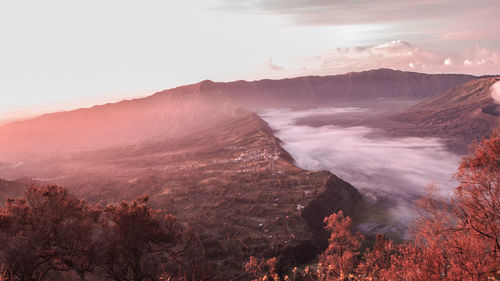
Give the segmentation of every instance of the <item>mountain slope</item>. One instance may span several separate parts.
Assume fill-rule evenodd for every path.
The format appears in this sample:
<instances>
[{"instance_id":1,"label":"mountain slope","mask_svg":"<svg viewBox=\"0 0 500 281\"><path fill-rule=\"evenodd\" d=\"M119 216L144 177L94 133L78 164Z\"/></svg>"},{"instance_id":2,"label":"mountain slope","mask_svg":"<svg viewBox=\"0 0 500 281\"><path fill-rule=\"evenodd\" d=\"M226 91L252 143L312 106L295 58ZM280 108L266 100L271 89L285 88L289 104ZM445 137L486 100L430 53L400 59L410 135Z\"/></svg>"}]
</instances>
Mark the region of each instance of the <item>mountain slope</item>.
<instances>
[{"instance_id":1,"label":"mountain slope","mask_svg":"<svg viewBox=\"0 0 500 281\"><path fill-rule=\"evenodd\" d=\"M48 154L72 151L100 149L110 147L127 145L148 140L155 137L164 137L186 133L209 122L224 118L232 114L236 107L230 103L223 93L210 89L205 89L205 82L192 85L176 88L145 98L125 101L71 111L47 114L30 120L14 122L0 127L0 161L19 161L44 157Z\"/></svg>"},{"instance_id":2,"label":"mountain slope","mask_svg":"<svg viewBox=\"0 0 500 281\"><path fill-rule=\"evenodd\" d=\"M359 100L370 100L382 98L419 99L433 96L445 90L475 78L469 75L427 74L378 69L370 71L331 76L317 77L313 76L279 80L241 81L226 83L218 83L207 81L163 91L146 98L125 101L66 112L48 114L28 120L14 122L0 127L0 161L20 161L45 157L54 153L73 151L93 150L144 142L154 138L159 138L183 134L213 121L221 120L230 115L239 106L252 110L258 110L271 107L298 106L303 107L322 106L340 101Z\"/></svg>"},{"instance_id":3,"label":"mountain slope","mask_svg":"<svg viewBox=\"0 0 500 281\"><path fill-rule=\"evenodd\" d=\"M224 280L241 271L242 263L251 255L261 253L271 256L281 255L295 263L305 262L317 253L323 217L341 208L349 215L361 200L361 196L354 187L328 172L315 172L302 170L293 165L293 159L280 146L280 142L261 118L245 109L258 109L279 106L323 106L337 102L361 99L369 101L382 98L419 99L435 95L441 91L475 78L465 75L430 75L381 69L372 71L333 76L223 83L206 81L157 93L149 97L72 111L49 114L33 119L11 123L0 127L0 162L18 162L0 166L0 178L13 179L27 177L42 183L56 183L66 186L73 192L91 201L106 203L129 199L148 193L154 206L164 208L197 230L211 260L216 262ZM16 192L18 185L11 189L10 183L5 187Z\"/></svg>"},{"instance_id":4,"label":"mountain slope","mask_svg":"<svg viewBox=\"0 0 500 281\"><path fill-rule=\"evenodd\" d=\"M500 76L496 78L485 78L473 80L449 90L436 97L428 99L414 106L405 112L392 116L393 120L405 122L412 126L417 134L437 136L448 138L452 137L460 140L459 145L464 146L489 134L500 122L500 107L493 99L491 95L491 88L493 84L500 80Z\"/></svg>"},{"instance_id":5,"label":"mountain slope","mask_svg":"<svg viewBox=\"0 0 500 281\"><path fill-rule=\"evenodd\" d=\"M63 153L46 160L27 162L17 166L0 168L0 177L13 178L29 175L46 184L57 183L67 187L74 193L91 201L106 203L132 199L146 193L154 206L165 209L196 230L210 260L216 264L220 280L226 280L242 271L242 265L252 255L281 256L293 263L302 263L315 256L322 241L318 235L322 230L322 218L341 208L350 215L361 200L361 196L354 187L326 171L315 172L302 170L293 165L291 156L280 147L280 140L275 138L266 123L255 114L240 109L232 115L216 122L207 122L205 127L199 127L182 136L175 136L122 147L109 148L100 150Z\"/></svg>"},{"instance_id":6,"label":"mountain slope","mask_svg":"<svg viewBox=\"0 0 500 281\"><path fill-rule=\"evenodd\" d=\"M361 72L354 72L340 75L328 76L310 76L279 80L241 81L226 83L216 83L217 87L222 91L227 93L242 106L252 109L257 109L269 107L297 106L302 107L323 105L340 101L365 100L371 100L380 98L421 99L431 97L439 94L446 90L476 78L470 75L448 74L427 74L411 72L406 72L387 69L379 69Z\"/></svg>"}]
</instances>

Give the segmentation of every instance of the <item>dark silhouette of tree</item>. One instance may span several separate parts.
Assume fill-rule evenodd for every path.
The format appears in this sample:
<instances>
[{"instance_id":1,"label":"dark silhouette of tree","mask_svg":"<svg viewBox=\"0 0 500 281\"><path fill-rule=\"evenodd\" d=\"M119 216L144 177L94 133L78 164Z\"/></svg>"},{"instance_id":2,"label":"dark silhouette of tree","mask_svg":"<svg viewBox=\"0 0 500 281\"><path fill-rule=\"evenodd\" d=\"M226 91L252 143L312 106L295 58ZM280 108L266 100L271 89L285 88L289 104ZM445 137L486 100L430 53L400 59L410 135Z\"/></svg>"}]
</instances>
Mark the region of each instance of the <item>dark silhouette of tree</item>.
<instances>
[{"instance_id":1,"label":"dark silhouette of tree","mask_svg":"<svg viewBox=\"0 0 500 281\"><path fill-rule=\"evenodd\" d=\"M27 190L23 198L10 199L0 213L0 242L3 246L1 253L1 258L9 273L21 280L44 280L47 275L53 272L67 272L74 271L82 281L86 273L94 270L96 253L96 235L94 227L100 213L84 201L69 195L65 189L55 186L48 186L41 188L32 187Z\"/></svg>"},{"instance_id":2,"label":"dark silhouette of tree","mask_svg":"<svg viewBox=\"0 0 500 281\"><path fill-rule=\"evenodd\" d=\"M106 279L103 274L114 280L209 280L213 275L210 264L206 261L201 243L194 238L194 233L188 231L172 216L160 210L156 210L147 206L147 197L141 197L131 202L123 202L118 205L108 205L104 211L98 206L93 206L71 195L63 188L57 186L29 187L23 198L9 199L5 207L0 208L0 250L0 278L10 275L10 280L85 280L90 272L94 274L92 278Z\"/></svg>"},{"instance_id":3,"label":"dark silhouette of tree","mask_svg":"<svg viewBox=\"0 0 500 281\"><path fill-rule=\"evenodd\" d=\"M129 203L125 201L118 205L110 205L106 208L103 222L104 236L102 248L101 264L110 278L117 281L131 280L135 281L150 280L158 280L162 274L173 274L175 270L182 272L180 257L187 247L190 237L174 217L160 210L151 209L146 203L148 198L144 196Z\"/></svg>"}]
</instances>

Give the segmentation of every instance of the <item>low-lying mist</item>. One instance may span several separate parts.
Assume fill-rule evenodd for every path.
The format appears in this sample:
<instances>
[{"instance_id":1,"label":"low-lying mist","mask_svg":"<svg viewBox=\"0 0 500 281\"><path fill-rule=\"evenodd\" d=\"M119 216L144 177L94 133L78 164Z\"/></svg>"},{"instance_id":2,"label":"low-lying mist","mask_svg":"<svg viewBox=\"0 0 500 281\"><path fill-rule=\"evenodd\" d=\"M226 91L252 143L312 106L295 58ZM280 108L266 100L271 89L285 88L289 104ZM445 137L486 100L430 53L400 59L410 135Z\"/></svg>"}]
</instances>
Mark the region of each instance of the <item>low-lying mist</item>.
<instances>
[{"instance_id":1,"label":"low-lying mist","mask_svg":"<svg viewBox=\"0 0 500 281\"><path fill-rule=\"evenodd\" d=\"M500 80L492 85L490 89L491 95L495 102L499 104L500 104Z\"/></svg>"},{"instance_id":2,"label":"low-lying mist","mask_svg":"<svg viewBox=\"0 0 500 281\"><path fill-rule=\"evenodd\" d=\"M380 132L368 127L341 127L329 125L317 127L297 125L296 120L309 116L328 116L328 118L340 114L348 114L370 110L362 108L348 107L350 108L323 108L299 111L284 109L275 109L262 113L261 117L267 121L276 132L276 136L283 141L283 146L294 158L299 167L312 170L328 170L350 183L363 193L370 204L365 213L361 213L360 228L366 231L375 231L398 236L406 234L408 227L415 216L414 204L424 194L431 183L435 184L441 194L450 195L456 185L456 181L452 178L457 169L460 157L447 151L439 139L413 137L399 138L385 137Z\"/></svg>"}]
</instances>

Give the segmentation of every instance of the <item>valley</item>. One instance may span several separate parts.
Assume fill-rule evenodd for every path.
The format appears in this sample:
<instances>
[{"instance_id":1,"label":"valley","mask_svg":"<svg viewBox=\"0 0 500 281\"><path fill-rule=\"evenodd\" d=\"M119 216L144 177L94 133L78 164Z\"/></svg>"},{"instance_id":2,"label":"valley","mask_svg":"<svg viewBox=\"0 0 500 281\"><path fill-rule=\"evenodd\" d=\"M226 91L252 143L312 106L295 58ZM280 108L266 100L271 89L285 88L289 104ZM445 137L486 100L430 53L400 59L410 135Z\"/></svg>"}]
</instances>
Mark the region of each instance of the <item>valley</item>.
<instances>
[{"instance_id":1,"label":"valley","mask_svg":"<svg viewBox=\"0 0 500 281\"><path fill-rule=\"evenodd\" d=\"M220 278L225 279L239 274L244 261L253 255L279 255L293 263L302 263L315 256L324 242L321 236L322 218L332 212L343 208L349 214L361 200L361 195L351 185L324 171L307 171L294 166L290 155L280 147L280 140L273 136L269 127L257 115L240 110L233 116L181 137L143 143L126 147L87 152L66 153L49 159L0 168L0 177L14 179L33 174L33 182L40 185L57 183L70 189L73 193L90 201L104 204L133 199L144 194L148 194L152 207L165 209L193 229L206 249L206 257L216 265L215 271L222 273ZM1 193L4 197L18 195L25 189L18 189L16 194L10 188L10 193ZM9 186L19 188L21 184L14 181Z\"/></svg>"},{"instance_id":2,"label":"valley","mask_svg":"<svg viewBox=\"0 0 500 281\"><path fill-rule=\"evenodd\" d=\"M204 249L203 255L214 265L218 279L225 280L241 276L242 268L250 256L270 257L279 255L282 268L307 263L325 248L327 236L323 228L323 218L339 210L354 218L357 228L372 237L376 233L383 233L396 240L403 239L414 216L412 206L432 181L447 195L456 184L451 178L465 149L463 143L484 137L498 124L495 103L488 91L498 78L480 78L468 75L434 75L381 69L334 76L220 83L207 81L166 90L145 98L124 101L71 111L53 113L0 126L0 200L22 195L27 186L55 184L66 187L72 194L102 206L147 195L152 207L163 209L178 218L181 223L195 232Z\"/></svg>"},{"instance_id":3,"label":"valley","mask_svg":"<svg viewBox=\"0 0 500 281\"><path fill-rule=\"evenodd\" d=\"M0 1L0 281L459 281L500 281L500 0L378 0L207 0L185 1L43 1Z\"/></svg>"},{"instance_id":4,"label":"valley","mask_svg":"<svg viewBox=\"0 0 500 281\"><path fill-rule=\"evenodd\" d=\"M405 237L411 222L415 219L414 207L416 203L428 190L429 185L434 184L437 192L445 196L451 195L457 183L453 178L460 161L460 156L448 150L443 139L426 137L394 137L379 129L356 124L367 118L375 118L384 113L396 103L400 107L401 102L383 101L370 108L356 107L327 108L304 110L275 109L260 114L276 132L276 136L283 141L283 148L293 156L297 165L305 170L328 170L350 183L363 194L365 205L355 218L359 228L365 233L382 233L397 240ZM332 119L334 124L342 123L342 126L329 124ZM384 102L388 103L386 107L381 107Z\"/></svg>"}]
</instances>

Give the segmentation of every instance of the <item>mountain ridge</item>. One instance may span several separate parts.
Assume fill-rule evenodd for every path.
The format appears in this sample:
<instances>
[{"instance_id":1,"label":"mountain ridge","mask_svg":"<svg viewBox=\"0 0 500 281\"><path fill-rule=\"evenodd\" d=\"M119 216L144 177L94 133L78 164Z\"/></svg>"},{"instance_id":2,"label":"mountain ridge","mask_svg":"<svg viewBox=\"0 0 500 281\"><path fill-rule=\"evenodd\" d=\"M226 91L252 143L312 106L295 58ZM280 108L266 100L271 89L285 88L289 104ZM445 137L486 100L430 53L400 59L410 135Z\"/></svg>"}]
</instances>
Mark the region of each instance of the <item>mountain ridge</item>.
<instances>
[{"instance_id":1,"label":"mountain ridge","mask_svg":"<svg viewBox=\"0 0 500 281\"><path fill-rule=\"evenodd\" d=\"M433 98L427 99L413 106L404 112L393 115L391 119L407 123L412 126L414 131L419 135L458 139L462 151L465 151L465 146L486 136L496 127L500 125L500 106L494 100L491 95L492 84L500 82L500 76L495 77L479 78L465 83L449 90Z\"/></svg>"},{"instance_id":2,"label":"mountain ridge","mask_svg":"<svg viewBox=\"0 0 500 281\"><path fill-rule=\"evenodd\" d=\"M51 153L79 150L90 150L142 142L152 138L180 134L205 124L208 120L223 119L235 113L239 107L252 111L258 111L270 107L317 106L344 100L387 98L421 98L436 95L445 89L476 78L474 76L453 74L427 74L381 69L376 70L321 77L311 76L278 80L238 81L225 83L206 80L193 84L161 91L147 97L74 110L47 114L32 119L14 122L0 126L0 154L5 158L0 160L20 161L24 158L38 158Z\"/></svg>"},{"instance_id":3,"label":"mountain ridge","mask_svg":"<svg viewBox=\"0 0 500 281\"><path fill-rule=\"evenodd\" d=\"M73 112L77 111L94 109L142 101L154 97L162 96L166 94L177 93L185 89L212 90L218 86L223 85L243 84L264 83L273 83L299 80L322 79L328 79L338 77L349 77L363 75L373 73L380 73L393 74L395 73L402 74L444 77L445 76L461 78L468 81L473 79L482 78L495 77L495 75L475 76L473 75L448 73L431 74L390 69L388 68L379 68L370 70L354 72L350 72L342 74L330 75L314 75L293 77L289 78L277 79L240 80L224 82L218 82L208 79L203 80L192 84L182 85L167 89L155 92L148 96L130 99L124 99L119 101L93 105L94 106L45 113L23 119L13 120L3 124L0 127L2 127L9 124L28 121L49 115Z\"/></svg>"}]
</instances>

